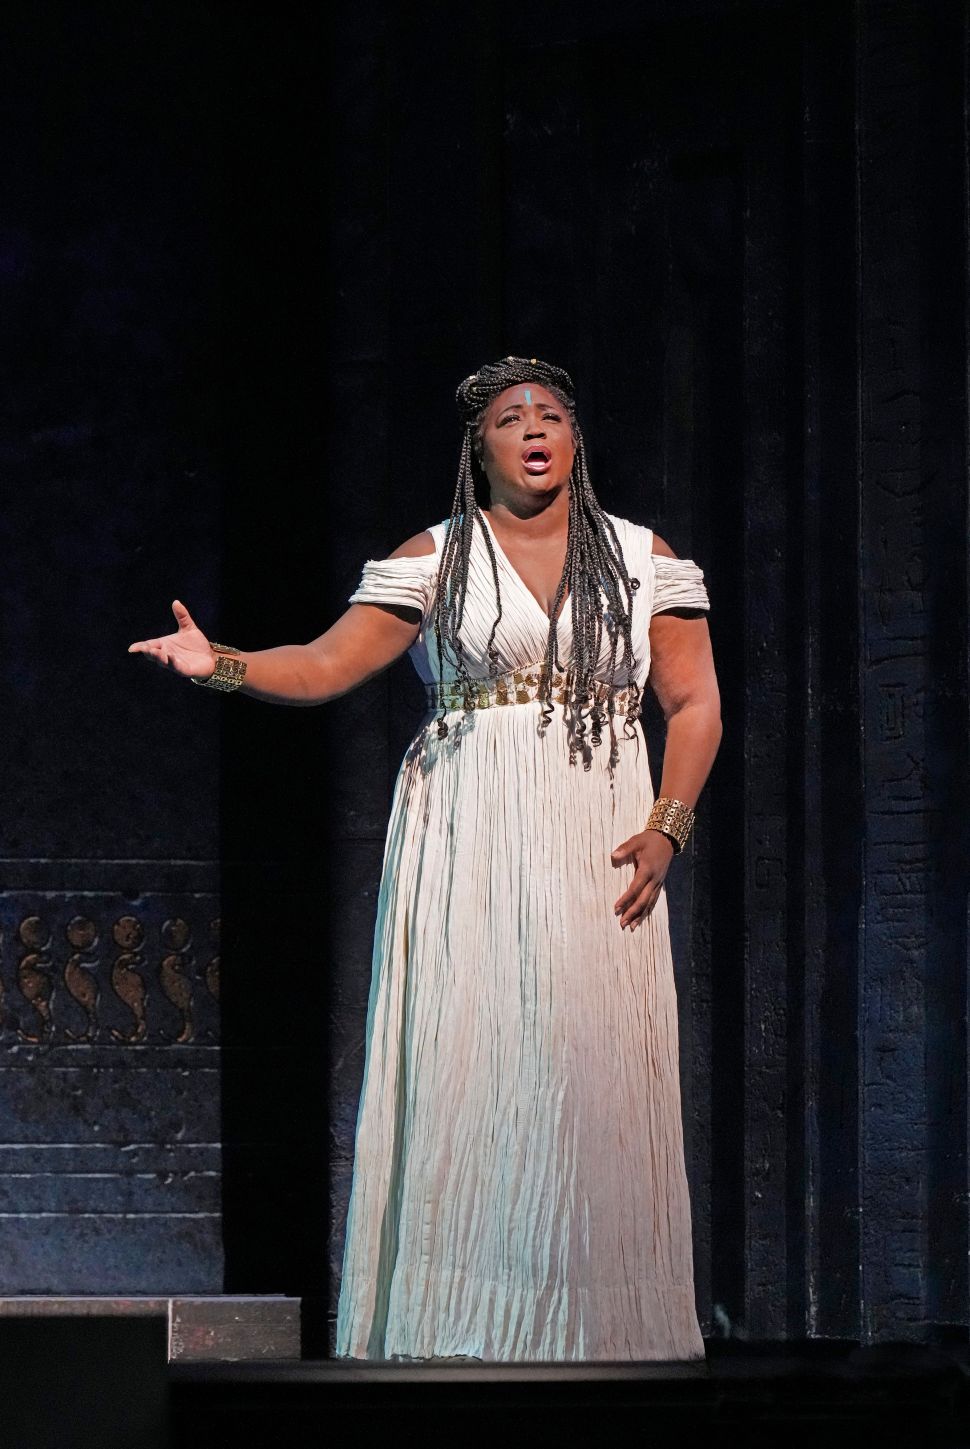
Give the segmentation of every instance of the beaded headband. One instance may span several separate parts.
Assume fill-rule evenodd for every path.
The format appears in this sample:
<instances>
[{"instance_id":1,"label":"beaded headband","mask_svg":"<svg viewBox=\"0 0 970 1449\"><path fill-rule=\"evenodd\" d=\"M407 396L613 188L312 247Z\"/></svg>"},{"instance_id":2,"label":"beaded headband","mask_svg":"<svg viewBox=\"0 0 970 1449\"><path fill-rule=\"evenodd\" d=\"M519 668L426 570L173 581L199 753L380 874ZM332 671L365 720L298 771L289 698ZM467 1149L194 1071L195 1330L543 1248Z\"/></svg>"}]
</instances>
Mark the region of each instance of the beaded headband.
<instances>
[{"instance_id":1,"label":"beaded headband","mask_svg":"<svg viewBox=\"0 0 970 1449\"><path fill-rule=\"evenodd\" d=\"M464 379L456 392L456 401L460 417L466 428L474 425L490 402L502 392L517 383L533 382L545 386L559 394L572 410L575 405L574 386L570 375L564 370L535 358L521 358L509 356L497 363L484 365L475 373Z\"/></svg>"}]
</instances>

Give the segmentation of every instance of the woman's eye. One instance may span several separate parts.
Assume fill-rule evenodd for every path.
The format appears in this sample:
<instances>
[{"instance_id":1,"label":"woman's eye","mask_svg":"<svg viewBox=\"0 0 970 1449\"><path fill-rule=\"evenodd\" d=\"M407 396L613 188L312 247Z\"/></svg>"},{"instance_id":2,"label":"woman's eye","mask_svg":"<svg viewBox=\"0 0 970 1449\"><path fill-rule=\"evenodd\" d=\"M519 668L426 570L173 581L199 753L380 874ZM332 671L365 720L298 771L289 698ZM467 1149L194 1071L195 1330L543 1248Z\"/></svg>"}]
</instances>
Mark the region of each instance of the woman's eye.
<instances>
[{"instance_id":1,"label":"woman's eye","mask_svg":"<svg viewBox=\"0 0 970 1449\"><path fill-rule=\"evenodd\" d=\"M500 421L498 426L504 426L510 423L522 420L518 413L511 413L504 416ZM552 412L543 414L543 421L549 421L562 422L561 415Z\"/></svg>"},{"instance_id":2,"label":"woman's eye","mask_svg":"<svg viewBox=\"0 0 970 1449\"><path fill-rule=\"evenodd\" d=\"M515 412L504 415L499 421L497 426L501 427L521 421L521 415ZM542 415L542 421L550 421L562 423L562 415L553 412L549 412Z\"/></svg>"}]
</instances>

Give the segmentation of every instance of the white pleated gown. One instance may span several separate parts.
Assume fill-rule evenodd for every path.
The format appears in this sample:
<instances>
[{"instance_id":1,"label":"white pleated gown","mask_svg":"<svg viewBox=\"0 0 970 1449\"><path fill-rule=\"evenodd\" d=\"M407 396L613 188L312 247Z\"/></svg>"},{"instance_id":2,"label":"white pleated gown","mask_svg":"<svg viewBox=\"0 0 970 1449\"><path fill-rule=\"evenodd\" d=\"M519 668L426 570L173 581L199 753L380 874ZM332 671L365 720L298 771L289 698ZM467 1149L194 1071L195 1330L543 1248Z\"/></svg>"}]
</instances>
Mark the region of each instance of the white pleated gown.
<instances>
[{"instance_id":1,"label":"white pleated gown","mask_svg":"<svg viewBox=\"0 0 970 1449\"><path fill-rule=\"evenodd\" d=\"M403 760L393 797L377 916L362 1088L337 1324L337 1355L371 1359L471 1356L487 1361L687 1360L704 1356L694 1303L690 1208L684 1162L679 1083L677 1015L665 893L637 932L621 931L612 905L632 877L632 866L612 867L611 850L645 825L654 798L641 729L631 741L618 726L619 758L610 787L607 732L588 769L570 763L561 706L540 736L541 704L530 702L448 714L449 734L439 740L430 713ZM707 608L701 572L692 562L652 556L652 531L613 517L629 572L640 580L632 623L638 684L647 680L651 613L679 605ZM434 556L368 562L354 602L416 605L425 619L411 655L423 682L437 679L431 607L445 523L433 526ZM537 664L544 656L549 619L490 535L498 557L503 613L496 639L503 671ZM487 678L485 647L497 605L485 542L476 529L462 637L473 674ZM560 659L568 661L571 630L568 599L559 621Z\"/></svg>"}]
</instances>

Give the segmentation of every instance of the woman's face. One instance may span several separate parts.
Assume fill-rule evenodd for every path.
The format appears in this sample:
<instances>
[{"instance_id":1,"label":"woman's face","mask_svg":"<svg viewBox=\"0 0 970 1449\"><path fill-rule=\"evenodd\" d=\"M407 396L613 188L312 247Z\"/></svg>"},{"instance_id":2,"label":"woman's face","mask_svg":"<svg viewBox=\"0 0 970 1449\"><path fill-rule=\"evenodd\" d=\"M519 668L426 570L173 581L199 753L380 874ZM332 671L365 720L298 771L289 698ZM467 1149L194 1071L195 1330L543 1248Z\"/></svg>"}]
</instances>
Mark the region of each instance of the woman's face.
<instances>
[{"instance_id":1,"label":"woman's face","mask_svg":"<svg viewBox=\"0 0 970 1449\"><path fill-rule=\"evenodd\" d=\"M554 394L536 383L523 383L507 388L494 399L487 410L481 427L482 463L494 497L511 495L540 497L560 490L568 481L575 455L575 445L569 415Z\"/></svg>"}]
</instances>

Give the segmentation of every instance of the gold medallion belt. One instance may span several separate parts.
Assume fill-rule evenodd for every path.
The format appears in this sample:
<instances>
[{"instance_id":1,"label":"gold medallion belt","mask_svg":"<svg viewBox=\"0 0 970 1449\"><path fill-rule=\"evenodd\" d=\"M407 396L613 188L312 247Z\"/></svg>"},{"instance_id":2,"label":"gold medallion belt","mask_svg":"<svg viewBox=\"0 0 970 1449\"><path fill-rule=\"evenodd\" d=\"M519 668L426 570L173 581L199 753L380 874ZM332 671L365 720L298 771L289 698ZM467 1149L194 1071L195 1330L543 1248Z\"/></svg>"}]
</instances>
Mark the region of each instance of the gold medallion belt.
<instances>
[{"instance_id":1,"label":"gold medallion belt","mask_svg":"<svg viewBox=\"0 0 970 1449\"><path fill-rule=\"evenodd\" d=\"M538 701L545 676L544 668L540 665L524 667L489 679L471 679L467 703L465 689L459 680L450 680L425 686L429 711L441 708L448 710L479 709ZM568 701L567 674L557 672L552 675L551 703L565 705ZM609 687L605 682L595 681L591 703L605 704L609 697ZM616 714L625 712L630 691L624 686L617 690L614 697Z\"/></svg>"}]
</instances>

